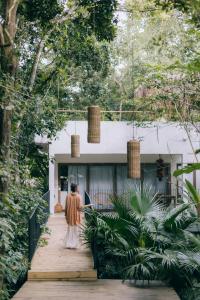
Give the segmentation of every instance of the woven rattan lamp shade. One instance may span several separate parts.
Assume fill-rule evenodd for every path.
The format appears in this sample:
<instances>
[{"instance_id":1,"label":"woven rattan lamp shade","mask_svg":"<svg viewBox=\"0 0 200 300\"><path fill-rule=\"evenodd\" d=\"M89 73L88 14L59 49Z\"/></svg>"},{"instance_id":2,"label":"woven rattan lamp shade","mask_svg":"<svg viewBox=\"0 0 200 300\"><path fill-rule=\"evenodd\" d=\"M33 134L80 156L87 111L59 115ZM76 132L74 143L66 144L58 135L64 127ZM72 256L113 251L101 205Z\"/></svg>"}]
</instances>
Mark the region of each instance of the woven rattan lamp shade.
<instances>
[{"instance_id":1,"label":"woven rattan lamp shade","mask_svg":"<svg viewBox=\"0 0 200 300\"><path fill-rule=\"evenodd\" d=\"M101 114L100 107L96 106L92 106L88 107L88 143L100 143L100 130Z\"/></svg>"},{"instance_id":2,"label":"woven rattan lamp shade","mask_svg":"<svg viewBox=\"0 0 200 300\"><path fill-rule=\"evenodd\" d=\"M140 157L140 142L137 140L129 140L127 144L127 153L128 171L128 178L132 178L139 179L141 175Z\"/></svg>"},{"instance_id":3,"label":"woven rattan lamp shade","mask_svg":"<svg viewBox=\"0 0 200 300\"><path fill-rule=\"evenodd\" d=\"M71 157L74 158L79 158L80 156L80 136L78 135L71 135Z\"/></svg>"}]
</instances>

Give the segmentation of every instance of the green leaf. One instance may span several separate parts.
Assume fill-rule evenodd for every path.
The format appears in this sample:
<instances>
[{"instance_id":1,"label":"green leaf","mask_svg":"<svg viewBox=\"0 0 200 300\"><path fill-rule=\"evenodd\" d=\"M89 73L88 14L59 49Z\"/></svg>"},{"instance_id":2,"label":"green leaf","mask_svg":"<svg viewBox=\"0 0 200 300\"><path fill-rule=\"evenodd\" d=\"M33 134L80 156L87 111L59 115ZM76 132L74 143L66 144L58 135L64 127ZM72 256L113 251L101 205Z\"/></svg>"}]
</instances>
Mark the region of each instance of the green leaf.
<instances>
[{"instance_id":1,"label":"green leaf","mask_svg":"<svg viewBox=\"0 0 200 300\"><path fill-rule=\"evenodd\" d=\"M185 204L185 203L169 211L165 217L163 223L163 225L166 230L170 230L177 228L177 224L176 219L179 215L187 209L189 208L190 204Z\"/></svg>"},{"instance_id":2,"label":"green leaf","mask_svg":"<svg viewBox=\"0 0 200 300\"><path fill-rule=\"evenodd\" d=\"M195 151L195 155L196 154L200 153L200 149L198 149Z\"/></svg>"},{"instance_id":3,"label":"green leaf","mask_svg":"<svg viewBox=\"0 0 200 300\"><path fill-rule=\"evenodd\" d=\"M200 163L194 163L192 164L187 166L182 168L183 169L181 169L174 171L173 176L177 177L178 176L185 174L188 174L196 170L200 170Z\"/></svg>"},{"instance_id":4,"label":"green leaf","mask_svg":"<svg viewBox=\"0 0 200 300\"><path fill-rule=\"evenodd\" d=\"M198 203L200 203L200 196L197 191L195 187L187 180L184 182L186 182L185 185L188 192L188 193L193 201L193 202Z\"/></svg>"}]
</instances>

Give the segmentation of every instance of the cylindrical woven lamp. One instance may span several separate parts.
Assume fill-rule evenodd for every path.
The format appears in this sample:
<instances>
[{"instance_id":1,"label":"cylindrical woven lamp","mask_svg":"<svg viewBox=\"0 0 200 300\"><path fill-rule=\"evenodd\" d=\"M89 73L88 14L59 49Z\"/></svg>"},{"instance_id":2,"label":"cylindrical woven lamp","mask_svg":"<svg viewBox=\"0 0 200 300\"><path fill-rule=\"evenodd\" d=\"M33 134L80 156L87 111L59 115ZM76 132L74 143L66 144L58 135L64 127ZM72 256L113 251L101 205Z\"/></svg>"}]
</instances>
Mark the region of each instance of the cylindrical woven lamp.
<instances>
[{"instance_id":1,"label":"cylindrical woven lamp","mask_svg":"<svg viewBox=\"0 0 200 300\"><path fill-rule=\"evenodd\" d=\"M96 106L92 106L88 107L88 143L100 143L100 130L101 114L100 107Z\"/></svg>"},{"instance_id":2,"label":"cylindrical woven lamp","mask_svg":"<svg viewBox=\"0 0 200 300\"><path fill-rule=\"evenodd\" d=\"M128 171L128 178L139 179L141 176L140 156L140 142L137 140L133 139L133 140L128 141L127 146L127 153Z\"/></svg>"},{"instance_id":3,"label":"cylindrical woven lamp","mask_svg":"<svg viewBox=\"0 0 200 300\"><path fill-rule=\"evenodd\" d=\"M79 158L80 156L80 136L78 135L71 135L71 157L74 158Z\"/></svg>"}]
</instances>

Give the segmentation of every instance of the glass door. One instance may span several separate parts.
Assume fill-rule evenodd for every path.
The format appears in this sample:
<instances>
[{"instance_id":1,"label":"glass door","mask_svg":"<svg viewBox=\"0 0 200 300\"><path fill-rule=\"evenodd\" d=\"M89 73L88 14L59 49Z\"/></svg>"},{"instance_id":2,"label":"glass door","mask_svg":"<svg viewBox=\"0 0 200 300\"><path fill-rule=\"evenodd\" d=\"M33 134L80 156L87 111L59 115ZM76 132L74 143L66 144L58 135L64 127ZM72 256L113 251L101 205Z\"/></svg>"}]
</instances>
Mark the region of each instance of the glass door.
<instances>
[{"instance_id":1,"label":"glass door","mask_svg":"<svg viewBox=\"0 0 200 300\"><path fill-rule=\"evenodd\" d=\"M111 199L113 197L114 189L114 169L113 165L91 165L93 166L89 166L89 194L95 205L97 209L109 208L112 206Z\"/></svg>"},{"instance_id":2,"label":"glass door","mask_svg":"<svg viewBox=\"0 0 200 300\"><path fill-rule=\"evenodd\" d=\"M69 165L68 168L68 189L70 192L70 187L71 183L74 183L78 185L80 194L82 198L83 202L84 202L85 193L87 186L87 166L85 165Z\"/></svg>"}]
</instances>

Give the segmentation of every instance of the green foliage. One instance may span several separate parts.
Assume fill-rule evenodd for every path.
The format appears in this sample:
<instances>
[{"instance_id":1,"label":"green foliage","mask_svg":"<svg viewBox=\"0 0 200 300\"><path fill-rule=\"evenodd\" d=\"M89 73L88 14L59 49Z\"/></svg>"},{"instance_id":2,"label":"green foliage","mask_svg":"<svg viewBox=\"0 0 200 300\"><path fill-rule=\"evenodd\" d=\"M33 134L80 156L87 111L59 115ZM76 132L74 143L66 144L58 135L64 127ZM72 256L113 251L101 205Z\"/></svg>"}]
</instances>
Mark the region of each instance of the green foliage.
<instances>
[{"instance_id":1,"label":"green foliage","mask_svg":"<svg viewBox=\"0 0 200 300\"><path fill-rule=\"evenodd\" d=\"M56 16L56 15L61 13L62 9L57 0L27 0L22 2L21 1L21 6L19 7L19 11L24 15L27 20L32 22L35 21L40 21L42 25L47 27L49 24L48 22Z\"/></svg>"},{"instance_id":2,"label":"green foliage","mask_svg":"<svg viewBox=\"0 0 200 300\"><path fill-rule=\"evenodd\" d=\"M193 1L187 0L182 1L178 0L173 1L171 0L164 1L162 0L156 0L155 3L159 5L165 10L169 10L174 8L188 15L191 22L194 23L199 29L200 23L200 19L199 15L200 11L200 1L198 0L191 0Z\"/></svg>"},{"instance_id":3,"label":"green foliage","mask_svg":"<svg viewBox=\"0 0 200 300\"><path fill-rule=\"evenodd\" d=\"M141 216L145 216L154 213L152 214L156 214L159 213L161 208L161 204L156 200L157 196L157 194L155 194L155 189L152 187L144 186L143 188L140 186L136 186L134 190L133 192L132 190L132 196L130 200L131 202L131 206L136 213Z\"/></svg>"},{"instance_id":4,"label":"green foliage","mask_svg":"<svg viewBox=\"0 0 200 300\"><path fill-rule=\"evenodd\" d=\"M32 183L27 179L23 185L14 185L10 191L7 204L3 203L0 203L0 254L0 268L3 281L3 285L0 294L2 300L9 300L16 288L16 287L23 283L28 269L28 219L34 210L38 205L38 222L42 225L46 219L45 207L47 206L46 201L42 199L38 186L34 187L31 186Z\"/></svg>"},{"instance_id":5,"label":"green foliage","mask_svg":"<svg viewBox=\"0 0 200 300\"><path fill-rule=\"evenodd\" d=\"M199 204L200 202L200 195L194 186L187 180L186 179L185 184L186 188L189 195L192 200L195 204Z\"/></svg>"},{"instance_id":6,"label":"green foliage","mask_svg":"<svg viewBox=\"0 0 200 300\"><path fill-rule=\"evenodd\" d=\"M145 187L144 194L140 188L134 193L131 201L127 204L127 198L117 199L113 202L115 210L113 213L100 213L90 210L86 210L87 218L87 222L84 233L87 243L92 247L98 270L98 276L101 278L118 278L140 280L162 280L172 284L178 292L183 294L183 289L194 287L196 283L200 281L200 248L199 239L189 231L192 225L199 222L196 211L193 210L190 204L182 204L175 208L169 207L164 209L155 193L153 196L151 188ZM142 199L145 204L141 206Z\"/></svg>"},{"instance_id":7,"label":"green foliage","mask_svg":"<svg viewBox=\"0 0 200 300\"><path fill-rule=\"evenodd\" d=\"M14 49L8 60L11 65L15 62L16 72L12 75L0 67L0 110L5 108L11 112L9 122L11 126L11 134L9 130L6 139L11 141L5 149L9 152L8 161L0 160L0 177L10 181L10 187L8 193L0 204L0 266L3 289L1 289L0 296L2 300L10 298L17 285L24 277L28 267L27 256L28 218L38 204L38 219L41 225L46 217L44 211L45 204L40 195L48 190L48 170L49 158L47 152L48 145L44 148L35 145L35 135L44 135L48 138L53 138L59 130L63 128L66 121L70 116L64 116L58 112L58 108L83 108L94 101L98 101L102 91L103 81L108 73L109 57L107 41L111 41L115 35L115 27L114 12L117 4L117 0L101 1L91 1L71 0L67 1L47 0L27 0L15 2L19 5L16 13L17 31L12 42ZM0 19L4 25L4 9L7 1L0 2ZM3 48L0 48L1 67L4 61Z\"/></svg>"},{"instance_id":8,"label":"green foliage","mask_svg":"<svg viewBox=\"0 0 200 300\"><path fill-rule=\"evenodd\" d=\"M105 40L103 39L110 41L114 38L115 34L115 28L113 25L113 21L115 22L117 21L112 19L114 19L114 13L116 9L117 5L117 1L115 0L110 0L106 1L102 0L97 1L89 0L74 0L77 5L87 9L89 14L88 15L87 23L90 24L91 29L94 33L98 40Z\"/></svg>"},{"instance_id":9,"label":"green foliage","mask_svg":"<svg viewBox=\"0 0 200 300\"><path fill-rule=\"evenodd\" d=\"M178 176L185 174L188 174L194 172L192 171L199 170L200 168L200 163L193 163L191 164L186 166L181 169L177 169L179 170L174 171L173 175L177 177Z\"/></svg>"},{"instance_id":10,"label":"green foliage","mask_svg":"<svg viewBox=\"0 0 200 300\"><path fill-rule=\"evenodd\" d=\"M108 114L104 117L113 120L125 119L123 120L152 121L159 120L160 118L171 121L182 121L194 122L199 120L199 103L198 99L199 89L199 77L198 73L199 51L199 32L194 28L192 24L188 24L188 19L186 15L175 9L164 11L159 7L155 5L155 1L130 1L127 0L123 8L131 13L123 13L123 17L118 27L117 35L110 47L111 66L109 72L109 76L105 79L103 88L99 99L108 109L115 110L133 110L137 113Z\"/></svg>"}]
</instances>

